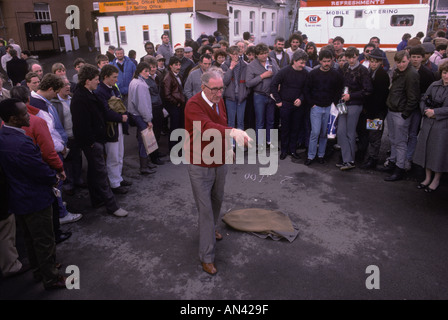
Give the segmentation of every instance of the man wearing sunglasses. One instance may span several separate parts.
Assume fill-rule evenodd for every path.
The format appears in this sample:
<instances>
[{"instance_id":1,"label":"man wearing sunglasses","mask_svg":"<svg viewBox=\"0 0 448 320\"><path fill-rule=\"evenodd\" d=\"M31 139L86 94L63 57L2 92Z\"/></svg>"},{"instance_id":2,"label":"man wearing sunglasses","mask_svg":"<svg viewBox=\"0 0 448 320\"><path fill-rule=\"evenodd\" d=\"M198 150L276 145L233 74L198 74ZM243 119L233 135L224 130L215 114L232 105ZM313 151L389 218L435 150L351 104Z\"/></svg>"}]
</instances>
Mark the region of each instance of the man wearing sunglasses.
<instances>
[{"instance_id":1,"label":"man wearing sunglasses","mask_svg":"<svg viewBox=\"0 0 448 320\"><path fill-rule=\"evenodd\" d=\"M367 43L369 44L365 45L364 50L359 56L358 59L361 65L366 66L364 67L369 68L369 58L370 52L372 52L375 48L375 44L373 43Z\"/></svg>"}]
</instances>

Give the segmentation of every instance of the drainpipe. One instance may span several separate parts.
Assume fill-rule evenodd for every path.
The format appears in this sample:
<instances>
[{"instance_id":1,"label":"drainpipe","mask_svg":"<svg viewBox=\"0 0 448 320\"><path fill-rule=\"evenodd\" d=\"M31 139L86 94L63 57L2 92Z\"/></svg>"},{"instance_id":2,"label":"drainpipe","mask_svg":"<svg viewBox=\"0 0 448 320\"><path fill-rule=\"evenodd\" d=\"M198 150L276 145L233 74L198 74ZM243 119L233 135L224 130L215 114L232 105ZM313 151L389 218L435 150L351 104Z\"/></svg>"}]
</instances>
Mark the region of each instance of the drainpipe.
<instances>
[{"instance_id":1,"label":"drainpipe","mask_svg":"<svg viewBox=\"0 0 448 320\"><path fill-rule=\"evenodd\" d=\"M173 44L172 39L172 33L171 18L171 13L169 10L167 13L168 17L169 27L169 34L171 46Z\"/></svg>"},{"instance_id":2,"label":"drainpipe","mask_svg":"<svg viewBox=\"0 0 448 320\"><path fill-rule=\"evenodd\" d=\"M115 23L117 38L117 45L118 43L117 47L120 47L119 29L118 25L117 16L118 15L114 14Z\"/></svg>"}]
</instances>

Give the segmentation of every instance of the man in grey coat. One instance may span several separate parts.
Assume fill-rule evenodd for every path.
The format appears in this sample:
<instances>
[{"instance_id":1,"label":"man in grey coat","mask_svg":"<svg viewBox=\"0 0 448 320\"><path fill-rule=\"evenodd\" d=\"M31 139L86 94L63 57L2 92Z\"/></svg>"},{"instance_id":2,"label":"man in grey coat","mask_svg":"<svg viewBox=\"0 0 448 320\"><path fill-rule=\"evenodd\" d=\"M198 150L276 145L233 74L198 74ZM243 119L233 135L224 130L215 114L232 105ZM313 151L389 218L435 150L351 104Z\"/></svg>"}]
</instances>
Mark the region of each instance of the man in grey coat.
<instances>
[{"instance_id":1,"label":"man in grey coat","mask_svg":"<svg viewBox=\"0 0 448 320\"><path fill-rule=\"evenodd\" d=\"M239 58L239 48L236 46L231 46L228 51L231 59L224 63L228 69L225 73L223 82L226 88L224 92L224 96L226 104L227 112L228 124L230 127L236 127L239 129L244 130L244 117L246 105L246 99L249 93L249 91L246 85L246 73L247 63L241 58ZM237 125L235 126L235 118L236 116Z\"/></svg>"},{"instance_id":2,"label":"man in grey coat","mask_svg":"<svg viewBox=\"0 0 448 320\"><path fill-rule=\"evenodd\" d=\"M170 44L170 39L168 35L166 34L162 34L161 37L162 43L157 50L157 55L160 54L165 58L165 65L168 66L168 63L170 59L173 55L173 51Z\"/></svg>"},{"instance_id":3,"label":"man in grey coat","mask_svg":"<svg viewBox=\"0 0 448 320\"><path fill-rule=\"evenodd\" d=\"M253 88L254 94L254 103L257 141L258 150L260 151L264 149L264 143L265 143L263 135L259 136L259 129L266 129L266 141L270 148L274 148L279 146L271 145L270 136L270 130L275 128L275 113L276 109L275 102L270 96L270 87L272 79L279 70L278 64L276 63L275 59L268 57L269 47L265 44L261 43L255 46L255 52L256 58L247 66L246 73L246 86L249 88Z\"/></svg>"},{"instance_id":4,"label":"man in grey coat","mask_svg":"<svg viewBox=\"0 0 448 320\"><path fill-rule=\"evenodd\" d=\"M206 72L210 68L211 64L212 58L209 54L203 54L200 58L198 65L200 67L195 70L191 71L187 78L184 88L184 93L188 101L192 97L197 93L201 91L201 83L202 85L201 78L202 74Z\"/></svg>"}]
</instances>

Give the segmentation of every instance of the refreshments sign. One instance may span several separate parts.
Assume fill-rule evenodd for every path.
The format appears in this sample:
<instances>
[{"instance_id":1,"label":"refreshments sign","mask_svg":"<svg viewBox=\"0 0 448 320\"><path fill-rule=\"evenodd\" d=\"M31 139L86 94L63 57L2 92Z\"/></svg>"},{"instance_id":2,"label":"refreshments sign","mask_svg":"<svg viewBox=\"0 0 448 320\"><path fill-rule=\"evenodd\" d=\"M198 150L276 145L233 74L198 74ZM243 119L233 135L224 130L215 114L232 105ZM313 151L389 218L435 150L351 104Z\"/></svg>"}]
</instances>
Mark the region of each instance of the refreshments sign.
<instances>
[{"instance_id":1,"label":"refreshments sign","mask_svg":"<svg viewBox=\"0 0 448 320\"><path fill-rule=\"evenodd\" d=\"M417 4L423 4L428 3L428 0L309 0L301 5L303 7L321 7L344 6L356 6L377 5L394 5Z\"/></svg>"}]
</instances>

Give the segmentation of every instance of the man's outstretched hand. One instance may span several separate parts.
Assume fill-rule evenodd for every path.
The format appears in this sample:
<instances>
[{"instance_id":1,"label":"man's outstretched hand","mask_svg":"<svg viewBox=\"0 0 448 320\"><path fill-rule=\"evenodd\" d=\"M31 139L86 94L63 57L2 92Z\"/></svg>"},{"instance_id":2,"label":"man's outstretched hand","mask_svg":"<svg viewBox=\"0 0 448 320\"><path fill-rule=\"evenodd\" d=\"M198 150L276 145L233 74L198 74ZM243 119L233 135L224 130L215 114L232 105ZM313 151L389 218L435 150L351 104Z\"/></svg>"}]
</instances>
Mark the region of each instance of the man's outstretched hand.
<instances>
[{"instance_id":1,"label":"man's outstretched hand","mask_svg":"<svg viewBox=\"0 0 448 320\"><path fill-rule=\"evenodd\" d=\"M253 142L253 141L245 131L238 129L233 128L230 132L230 137L232 137L236 142L238 146L245 146L252 147L251 143Z\"/></svg>"}]
</instances>

